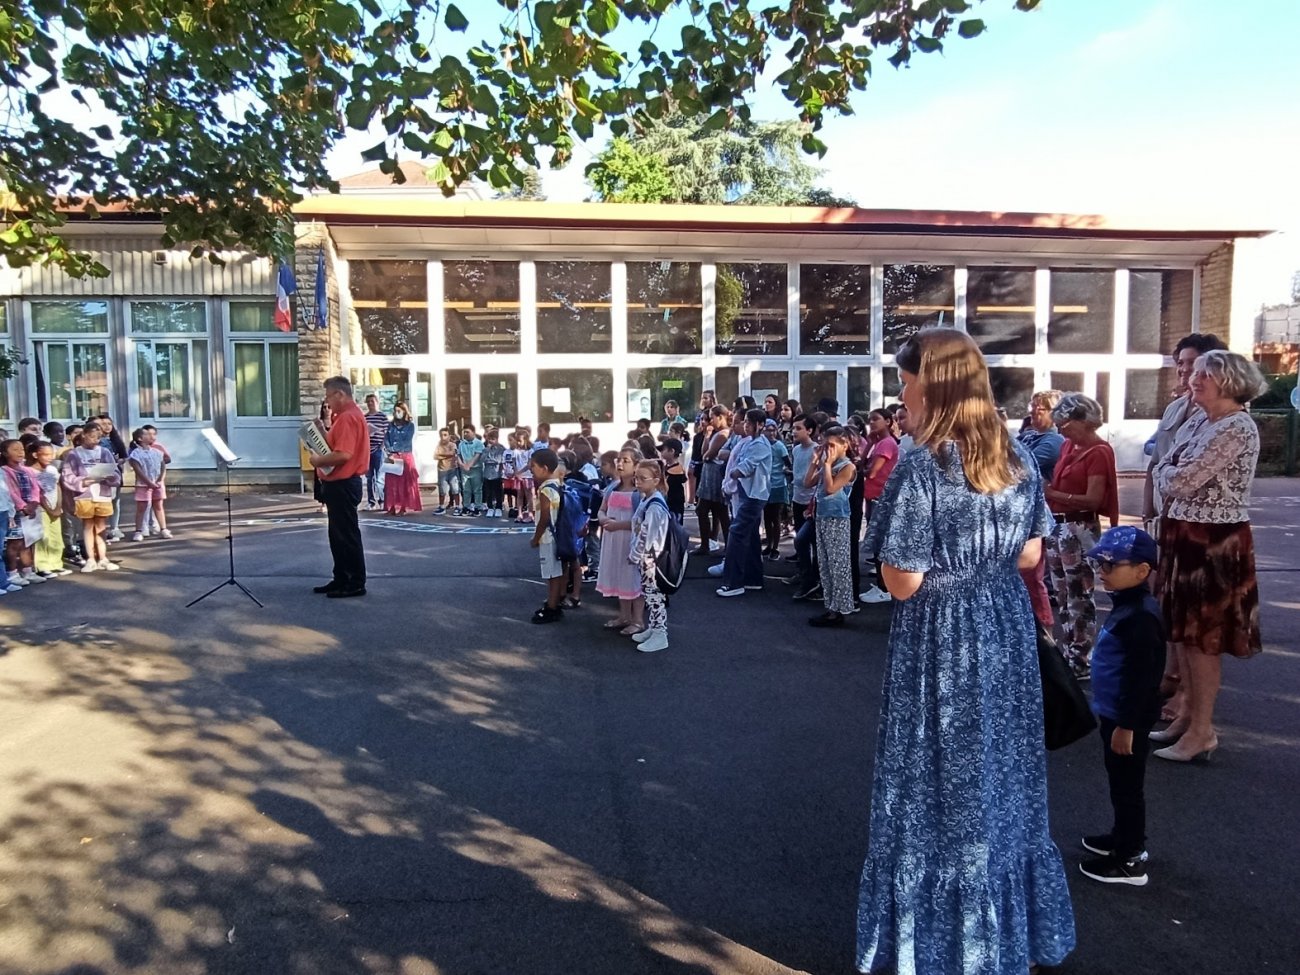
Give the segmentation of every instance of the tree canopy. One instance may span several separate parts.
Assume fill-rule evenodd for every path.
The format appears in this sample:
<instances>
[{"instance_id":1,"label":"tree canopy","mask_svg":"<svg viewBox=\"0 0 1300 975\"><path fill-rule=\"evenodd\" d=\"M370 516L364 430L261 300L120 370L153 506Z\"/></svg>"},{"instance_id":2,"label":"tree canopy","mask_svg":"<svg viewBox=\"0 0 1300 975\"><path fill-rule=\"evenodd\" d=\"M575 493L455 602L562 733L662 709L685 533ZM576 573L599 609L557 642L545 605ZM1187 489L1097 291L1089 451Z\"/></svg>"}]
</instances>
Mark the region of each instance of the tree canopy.
<instances>
[{"instance_id":1,"label":"tree canopy","mask_svg":"<svg viewBox=\"0 0 1300 975\"><path fill-rule=\"evenodd\" d=\"M984 0L498 0L473 9L482 31L450 0L412 0L385 6L377 0L213 0L199 5L164 0L10 0L0 12L0 76L9 94L10 111L0 131L0 180L7 190L0 253L12 266L51 261L74 275L106 273L59 234L69 208L125 208L160 214L167 246L192 246L195 255L235 248L282 256L292 249L291 207L308 189L338 189L324 165L325 154L347 131L382 126L384 138L363 155L396 175L398 155L438 158L437 177L449 188L478 177L500 190L519 184L547 146L552 167L566 165L577 142L594 139L599 125L624 137L673 112L704 117L711 131L751 123L749 102L759 84L776 88L806 128L799 142L807 154L825 151L816 134L828 113L846 113L880 60L901 67L916 53L936 52L953 36L972 38L985 29L971 8ZM1015 7L1031 10L1039 0L1015 0Z\"/></svg>"},{"instance_id":2,"label":"tree canopy","mask_svg":"<svg viewBox=\"0 0 1300 975\"><path fill-rule=\"evenodd\" d=\"M828 190L814 186L822 171L807 162L800 146L808 128L802 122L737 122L727 129L711 130L705 117L688 118L675 114L665 119L648 123L641 132L615 139L585 171L597 199L609 202L667 202L707 204L852 206L852 201L837 199Z\"/></svg>"}]
</instances>

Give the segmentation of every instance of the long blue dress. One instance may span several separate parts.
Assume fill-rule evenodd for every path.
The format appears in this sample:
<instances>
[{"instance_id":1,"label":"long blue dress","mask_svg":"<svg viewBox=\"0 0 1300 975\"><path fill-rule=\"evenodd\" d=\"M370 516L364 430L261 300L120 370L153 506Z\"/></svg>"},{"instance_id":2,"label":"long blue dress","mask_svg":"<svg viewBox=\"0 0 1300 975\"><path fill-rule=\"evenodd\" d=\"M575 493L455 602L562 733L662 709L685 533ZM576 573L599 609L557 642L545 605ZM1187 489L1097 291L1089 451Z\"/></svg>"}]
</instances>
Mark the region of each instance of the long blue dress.
<instances>
[{"instance_id":1,"label":"long blue dress","mask_svg":"<svg viewBox=\"0 0 1300 975\"><path fill-rule=\"evenodd\" d=\"M872 792L869 850L862 876L858 920L857 964L860 971L894 970L900 975L1024 975L1030 962L1057 965L1075 945L1074 923L1063 863L1048 831L1041 694L1032 611L1016 560L1029 538L1044 535L1050 523L1037 464L1020 445L1015 447L1026 468L1025 480L995 496L979 495L967 485L955 444L947 446L942 464L929 449L913 450L900 461L877 506L867 538L868 551L901 570L926 573L920 590L910 599L894 604Z\"/></svg>"}]
</instances>

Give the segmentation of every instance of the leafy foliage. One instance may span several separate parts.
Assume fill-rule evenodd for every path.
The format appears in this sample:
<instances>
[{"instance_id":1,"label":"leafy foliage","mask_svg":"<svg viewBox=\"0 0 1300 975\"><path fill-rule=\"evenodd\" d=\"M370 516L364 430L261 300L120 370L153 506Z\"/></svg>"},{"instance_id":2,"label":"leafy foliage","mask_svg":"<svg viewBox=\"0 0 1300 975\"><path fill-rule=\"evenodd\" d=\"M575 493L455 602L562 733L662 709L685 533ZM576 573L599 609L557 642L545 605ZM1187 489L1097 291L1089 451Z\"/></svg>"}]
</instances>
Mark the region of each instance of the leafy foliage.
<instances>
[{"instance_id":1,"label":"leafy foliage","mask_svg":"<svg viewBox=\"0 0 1300 975\"><path fill-rule=\"evenodd\" d=\"M827 112L849 113L852 93L865 88L878 58L900 67L916 52L937 52L949 36L974 37L984 29L968 0L500 0L478 4L494 37L474 41L466 13L448 0L412 0L386 6L375 0L217 0L194 4L155 0L10 0L0 11L0 71L11 109L0 133L0 179L7 189L0 253L13 265L53 262L74 275L107 273L86 256L68 248L59 231L70 205L94 214L110 206L162 214L167 244L193 245L195 256L234 247L283 256L292 249L291 207L306 188L336 189L322 160L346 130L383 126L384 138L364 155L399 181L398 154L438 158L434 179L450 188L478 176L499 190L522 185L527 167L539 166L538 148L550 147L553 167L567 164L577 141L593 139L598 124L623 137L673 113L704 118L712 131L751 124L749 100L760 81L774 84L805 127L799 142L804 153L825 152L816 134ZM670 21L683 26L662 39L657 30ZM1030 10L1039 0L1016 0L1017 7ZM763 72L770 65L780 69L770 83ZM92 121L67 110L75 102Z\"/></svg>"},{"instance_id":2,"label":"leafy foliage","mask_svg":"<svg viewBox=\"0 0 1300 975\"><path fill-rule=\"evenodd\" d=\"M613 141L585 171L598 199L609 202L669 202L711 204L728 203L756 205L846 205L813 184L821 172L804 160L801 145L807 126L799 122L739 122L724 131L711 127L706 118L674 115L662 121L651 122L638 134Z\"/></svg>"},{"instance_id":3,"label":"leafy foliage","mask_svg":"<svg viewBox=\"0 0 1300 975\"><path fill-rule=\"evenodd\" d=\"M541 173L536 167L530 166L525 168L522 183L497 192L493 198L500 199L535 201L542 201L546 200Z\"/></svg>"}]
</instances>

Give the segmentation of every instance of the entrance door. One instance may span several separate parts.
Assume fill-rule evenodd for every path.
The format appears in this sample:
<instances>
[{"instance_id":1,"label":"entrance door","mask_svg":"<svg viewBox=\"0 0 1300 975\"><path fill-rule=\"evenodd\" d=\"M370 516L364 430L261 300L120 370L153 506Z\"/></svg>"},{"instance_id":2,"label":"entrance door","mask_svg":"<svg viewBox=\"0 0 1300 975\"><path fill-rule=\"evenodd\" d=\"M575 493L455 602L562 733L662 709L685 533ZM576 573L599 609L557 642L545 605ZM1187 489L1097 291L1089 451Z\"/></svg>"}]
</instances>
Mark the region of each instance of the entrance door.
<instances>
[{"instance_id":1,"label":"entrance door","mask_svg":"<svg viewBox=\"0 0 1300 975\"><path fill-rule=\"evenodd\" d=\"M422 482L436 481L436 470L433 453L437 439L434 409L432 374L401 367L364 367L352 369L352 377L355 399L364 411L366 396L373 393L379 399L378 408L391 418L397 402L404 403L416 428L413 451Z\"/></svg>"}]
</instances>

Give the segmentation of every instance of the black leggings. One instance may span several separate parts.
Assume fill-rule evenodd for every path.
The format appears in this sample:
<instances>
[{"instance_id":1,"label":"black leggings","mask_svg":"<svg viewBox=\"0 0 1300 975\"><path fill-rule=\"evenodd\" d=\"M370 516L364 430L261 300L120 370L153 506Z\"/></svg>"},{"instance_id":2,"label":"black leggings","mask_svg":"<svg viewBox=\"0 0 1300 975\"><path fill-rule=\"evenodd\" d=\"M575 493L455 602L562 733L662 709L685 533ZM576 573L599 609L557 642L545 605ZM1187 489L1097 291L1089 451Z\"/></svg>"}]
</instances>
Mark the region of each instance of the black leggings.
<instances>
[{"instance_id":1,"label":"black leggings","mask_svg":"<svg viewBox=\"0 0 1300 975\"><path fill-rule=\"evenodd\" d=\"M781 528L786 505L781 502L766 504L764 510L764 520L766 539L765 549L769 552L775 553L778 549L781 538Z\"/></svg>"},{"instance_id":2,"label":"black leggings","mask_svg":"<svg viewBox=\"0 0 1300 975\"><path fill-rule=\"evenodd\" d=\"M707 541L714 540L719 534L724 543L730 526L730 515L728 505L724 502L709 501L699 500L696 509L700 531L701 543L707 545Z\"/></svg>"},{"instance_id":3,"label":"black leggings","mask_svg":"<svg viewBox=\"0 0 1300 975\"><path fill-rule=\"evenodd\" d=\"M499 509L503 507L504 489L502 479L486 479L482 480L482 490L483 502L488 509Z\"/></svg>"}]
</instances>

